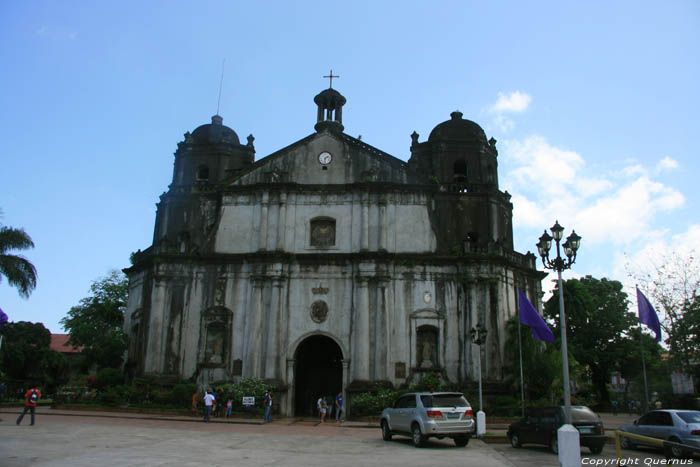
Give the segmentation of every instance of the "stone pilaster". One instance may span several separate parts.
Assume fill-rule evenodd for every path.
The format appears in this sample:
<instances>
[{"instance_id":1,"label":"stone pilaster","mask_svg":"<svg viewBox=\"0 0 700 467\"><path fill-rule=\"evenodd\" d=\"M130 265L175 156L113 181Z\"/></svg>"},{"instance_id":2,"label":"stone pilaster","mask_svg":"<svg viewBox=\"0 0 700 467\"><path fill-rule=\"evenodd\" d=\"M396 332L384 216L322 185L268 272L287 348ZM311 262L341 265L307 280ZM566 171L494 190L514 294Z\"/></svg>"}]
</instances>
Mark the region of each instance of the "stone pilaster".
<instances>
[{"instance_id":1,"label":"stone pilaster","mask_svg":"<svg viewBox=\"0 0 700 467\"><path fill-rule=\"evenodd\" d=\"M259 244L259 250L263 251L267 250L268 240L268 224L269 202L269 193L264 191L262 195L261 206L260 233Z\"/></svg>"},{"instance_id":2,"label":"stone pilaster","mask_svg":"<svg viewBox=\"0 0 700 467\"><path fill-rule=\"evenodd\" d=\"M387 251L387 203L386 199L379 200L379 245L378 247L379 251Z\"/></svg>"},{"instance_id":3,"label":"stone pilaster","mask_svg":"<svg viewBox=\"0 0 700 467\"><path fill-rule=\"evenodd\" d=\"M369 251L369 197L368 193L363 193L361 203L361 243L360 247L361 251Z\"/></svg>"},{"instance_id":4,"label":"stone pilaster","mask_svg":"<svg viewBox=\"0 0 700 467\"><path fill-rule=\"evenodd\" d=\"M353 354L354 366L354 379L365 381L369 380L369 365L370 361L369 350L369 334L370 330L369 315L369 287L368 279L363 277L356 277L358 298L355 312L355 316L353 334L352 338L354 350Z\"/></svg>"},{"instance_id":5,"label":"stone pilaster","mask_svg":"<svg viewBox=\"0 0 700 467\"><path fill-rule=\"evenodd\" d=\"M263 341L262 336L263 328L262 324L264 311L263 306L264 279L257 277L253 279L253 306L251 324L250 330L245 337L249 342L248 348L249 352L247 360L250 362L246 377L262 377L262 363Z\"/></svg>"},{"instance_id":6,"label":"stone pilaster","mask_svg":"<svg viewBox=\"0 0 700 467\"><path fill-rule=\"evenodd\" d=\"M281 251L285 251L285 244L286 222L286 213L287 195L285 192L281 192L279 199L279 210L278 231L277 250Z\"/></svg>"}]
</instances>

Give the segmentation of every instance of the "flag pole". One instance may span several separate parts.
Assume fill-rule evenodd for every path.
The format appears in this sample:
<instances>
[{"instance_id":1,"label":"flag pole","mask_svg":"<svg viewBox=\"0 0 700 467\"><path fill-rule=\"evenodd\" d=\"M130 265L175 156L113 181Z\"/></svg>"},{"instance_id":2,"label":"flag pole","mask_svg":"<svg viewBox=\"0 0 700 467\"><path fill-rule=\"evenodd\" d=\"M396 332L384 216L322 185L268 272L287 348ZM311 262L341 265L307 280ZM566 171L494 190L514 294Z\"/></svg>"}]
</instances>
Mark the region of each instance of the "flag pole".
<instances>
[{"instance_id":1,"label":"flag pole","mask_svg":"<svg viewBox=\"0 0 700 467\"><path fill-rule=\"evenodd\" d=\"M642 323L640 318L639 328L640 332L640 346L642 361L643 371L644 393L644 404L643 408L641 412L644 413L649 410L649 404L648 387L646 370L644 349L643 342ZM635 285L637 291L639 286ZM639 302L638 307L639 309Z\"/></svg>"},{"instance_id":2,"label":"flag pole","mask_svg":"<svg viewBox=\"0 0 700 467\"><path fill-rule=\"evenodd\" d=\"M521 398L521 409L522 417L526 416L525 415L525 410L524 387L523 369L522 350L521 328L520 317L520 304L518 298L518 319L517 323L518 331L519 355L520 365L520 376Z\"/></svg>"},{"instance_id":3,"label":"flag pole","mask_svg":"<svg viewBox=\"0 0 700 467\"><path fill-rule=\"evenodd\" d=\"M648 391L647 376L646 371L644 350L643 341L642 326L640 322L640 346L642 357L643 374L644 388L644 406L642 412L643 414L649 410L649 400Z\"/></svg>"}]
</instances>

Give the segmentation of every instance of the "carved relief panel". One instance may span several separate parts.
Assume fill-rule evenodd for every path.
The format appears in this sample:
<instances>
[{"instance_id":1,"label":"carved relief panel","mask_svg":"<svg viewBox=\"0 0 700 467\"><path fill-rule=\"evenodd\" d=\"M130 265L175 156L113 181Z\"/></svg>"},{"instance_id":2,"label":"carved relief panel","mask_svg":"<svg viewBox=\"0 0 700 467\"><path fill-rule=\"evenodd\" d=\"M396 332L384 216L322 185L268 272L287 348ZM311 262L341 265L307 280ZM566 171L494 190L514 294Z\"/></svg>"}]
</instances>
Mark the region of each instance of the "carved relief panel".
<instances>
[{"instance_id":1,"label":"carved relief panel","mask_svg":"<svg viewBox=\"0 0 700 467\"><path fill-rule=\"evenodd\" d=\"M310 221L310 245L314 247L318 247L325 248L335 246L335 229L336 223L334 219L328 218L317 218Z\"/></svg>"}]
</instances>

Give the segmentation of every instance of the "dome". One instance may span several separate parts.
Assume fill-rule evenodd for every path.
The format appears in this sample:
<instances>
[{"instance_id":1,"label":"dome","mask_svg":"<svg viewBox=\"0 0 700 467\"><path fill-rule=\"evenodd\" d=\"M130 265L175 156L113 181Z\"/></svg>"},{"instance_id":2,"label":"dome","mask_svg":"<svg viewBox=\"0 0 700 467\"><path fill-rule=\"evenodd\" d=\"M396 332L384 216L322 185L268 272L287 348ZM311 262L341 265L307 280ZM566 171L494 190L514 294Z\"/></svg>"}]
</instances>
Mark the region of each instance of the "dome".
<instances>
[{"instance_id":1,"label":"dome","mask_svg":"<svg viewBox=\"0 0 700 467\"><path fill-rule=\"evenodd\" d=\"M451 119L441 123L432 130L428 139L430 141L447 141L476 142L486 144L486 136L484 131L477 123L462 118L462 113L458 111L450 113Z\"/></svg>"},{"instance_id":2,"label":"dome","mask_svg":"<svg viewBox=\"0 0 700 467\"><path fill-rule=\"evenodd\" d=\"M314 97L314 102L318 105L320 105L326 108L337 108L338 106L342 107L346 102L346 98L335 89L330 88L323 91Z\"/></svg>"},{"instance_id":3,"label":"dome","mask_svg":"<svg viewBox=\"0 0 700 467\"><path fill-rule=\"evenodd\" d=\"M228 127L223 125L223 118L218 115L212 116L212 123L202 125L194 130L191 136L194 143L209 144L213 144L224 143L240 145L240 141L235 131Z\"/></svg>"}]
</instances>

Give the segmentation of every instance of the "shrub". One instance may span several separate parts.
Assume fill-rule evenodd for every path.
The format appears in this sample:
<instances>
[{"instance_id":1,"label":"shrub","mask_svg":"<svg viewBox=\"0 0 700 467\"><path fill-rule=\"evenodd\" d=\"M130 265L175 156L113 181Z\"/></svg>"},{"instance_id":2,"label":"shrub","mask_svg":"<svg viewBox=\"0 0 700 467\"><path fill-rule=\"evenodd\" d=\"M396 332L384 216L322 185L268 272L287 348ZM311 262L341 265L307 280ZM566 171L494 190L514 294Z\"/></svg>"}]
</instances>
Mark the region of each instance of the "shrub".
<instances>
[{"instance_id":1,"label":"shrub","mask_svg":"<svg viewBox=\"0 0 700 467\"><path fill-rule=\"evenodd\" d=\"M442 383L440 375L434 372L429 373L424 375L421 379L412 389L418 392L424 391L431 392L436 392L442 390Z\"/></svg>"},{"instance_id":2,"label":"shrub","mask_svg":"<svg viewBox=\"0 0 700 467\"><path fill-rule=\"evenodd\" d=\"M122 373L119 369L113 368L103 368L98 371L97 376L97 381L100 387L108 387L120 385L123 381L123 377Z\"/></svg>"},{"instance_id":3,"label":"shrub","mask_svg":"<svg viewBox=\"0 0 700 467\"><path fill-rule=\"evenodd\" d=\"M128 400L129 388L125 386L121 385L114 386L108 387L99 393L97 397L97 401L102 404L109 406L114 406L121 405L125 404Z\"/></svg>"},{"instance_id":4,"label":"shrub","mask_svg":"<svg viewBox=\"0 0 700 467\"><path fill-rule=\"evenodd\" d=\"M173 388L171 392L171 398L172 402L175 406L182 407L189 407L191 404L191 397L193 393L197 391L197 385L194 383L177 383Z\"/></svg>"},{"instance_id":5,"label":"shrub","mask_svg":"<svg viewBox=\"0 0 700 467\"><path fill-rule=\"evenodd\" d=\"M355 396L352 401L352 405L353 415L363 416L372 415L379 415L384 408L392 406L399 394L389 389L383 389L376 392L371 392L361 393Z\"/></svg>"}]
</instances>

